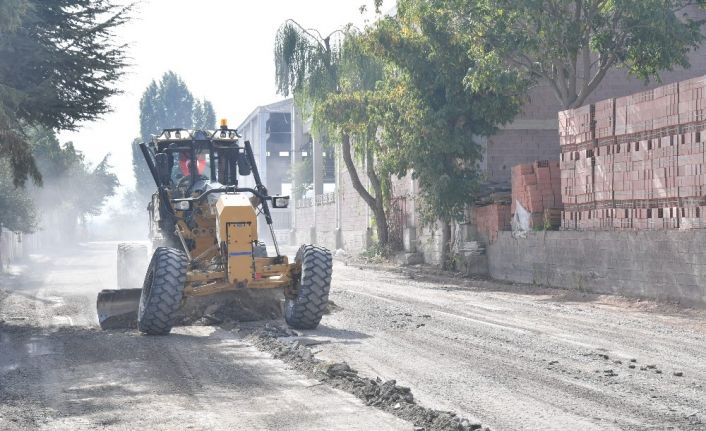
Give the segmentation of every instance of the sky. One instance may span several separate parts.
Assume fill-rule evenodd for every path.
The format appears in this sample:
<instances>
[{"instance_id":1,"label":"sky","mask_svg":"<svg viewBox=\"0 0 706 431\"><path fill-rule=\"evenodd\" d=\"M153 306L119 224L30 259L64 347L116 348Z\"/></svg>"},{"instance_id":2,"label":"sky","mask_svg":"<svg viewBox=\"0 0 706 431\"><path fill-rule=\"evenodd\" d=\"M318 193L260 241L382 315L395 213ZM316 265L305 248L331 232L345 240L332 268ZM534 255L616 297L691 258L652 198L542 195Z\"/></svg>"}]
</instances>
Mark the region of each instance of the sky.
<instances>
[{"instance_id":1,"label":"sky","mask_svg":"<svg viewBox=\"0 0 706 431\"><path fill-rule=\"evenodd\" d=\"M260 0L253 1L198 0L141 0L132 15L135 19L116 31L116 39L129 45L127 52L131 65L117 86L124 92L110 99L112 111L99 120L84 124L75 132L63 132L59 134L61 142L72 141L91 163L98 163L107 153L111 154L111 163L122 185L129 188L134 186L130 144L139 134L139 100L144 90L153 79L158 80L164 72L171 70L182 77L195 97L208 99L213 103L218 118L227 118L231 126L236 127L258 106L282 100L282 96L276 94L273 50L276 31L285 20L291 18L308 28L315 28L325 35L350 22L360 27L375 18L372 0ZM394 8L395 0L385 0L382 11ZM359 9L364 4L369 11L362 15Z\"/></svg>"}]
</instances>

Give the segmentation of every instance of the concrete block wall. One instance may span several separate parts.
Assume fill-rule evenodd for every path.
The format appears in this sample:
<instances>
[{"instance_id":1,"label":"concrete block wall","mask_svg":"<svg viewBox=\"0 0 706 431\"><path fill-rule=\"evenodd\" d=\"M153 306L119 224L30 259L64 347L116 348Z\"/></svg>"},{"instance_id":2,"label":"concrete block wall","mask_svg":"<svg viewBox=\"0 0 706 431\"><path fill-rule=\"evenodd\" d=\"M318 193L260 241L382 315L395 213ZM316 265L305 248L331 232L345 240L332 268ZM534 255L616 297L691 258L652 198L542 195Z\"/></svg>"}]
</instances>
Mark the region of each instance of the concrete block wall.
<instances>
[{"instance_id":1,"label":"concrete block wall","mask_svg":"<svg viewBox=\"0 0 706 431\"><path fill-rule=\"evenodd\" d=\"M336 202L317 205L315 217L313 207L296 208L295 221L295 229L297 244L312 242L311 231L315 224L316 230L316 243L332 250L342 248L350 253L359 253L367 249L366 238L368 227L368 214L367 205L353 188L347 169L343 168L340 174L339 189L336 194L336 198L339 202L340 214L338 211ZM337 243L337 229L340 225L340 243ZM336 218L340 216L340 223Z\"/></svg>"},{"instance_id":2,"label":"concrete block wall","mask_svg":"<svg viewBox=\"0 0 706 431\"><path fill-rule=\"evenodd\" d=\"M367 205L353 187L350 175L344 164L340 162L341 171L339 175L339 183L340 189L339 193L340 201L341 234L342 248L351 253L358 253L364 251L368 246L366 238L368 234L368 227L373 225L368 218L373 216ZM358 173L361 177L361 181L365 184L364 170L359 168Z\"/></svg>"},{"instance_id":3,"label":"concrete block wall","mask_svg":"<svg viewBox=\"0 0 706 431\"><path fill-rule=\"evenodd\" d=\"M664 300L677 300L684 303L705 304L706 298L706 230L692 231L590 232L563 231L529 232L526 238L514 239L510 232L500 232L496 241L488 247L490 277L500 280L549 286L594 293L615 294Z\"/></svg>"},{"instance_id":4,"label":"concrete block wall","mask_svg":"<svg viewBox=\"0 0 706 431\"><path fill-rule=\"evenodd\" d=\"M312 238L311 228L314 224L314 207L296 208L296 235L297 245L301 244L314 242L318 245L322 245L334 251L336 243L335 237L336 233L336 207L334 202L316 206L316 237Z\"/></svg>"},{"instance_id":5,"label":"concrete block wall","mask_svg":"<svg viewBox=\"0 0 706 431\"><path fill-rule=\"evenodd\" d=\"M537 160L558 160L560 152L559 140L554 118L554 128L546 130L501 130L495 135L487 139L486 161L488 179L494 182L504 182L510 185L511 171L513 166L525 163L531 163Z\"/></svg>"},{"instance_id":6,"label":"concrete block wall","mask_svg":"<svg viewBox=\"0 0 706 431\"><path fill-rule=\"evenodd\" d=\"M423 254L425 263L436 265L441 262L442 236L441 226L438 224L432 228L433 227L421 227L417 228L417 251Z\"/></svg>"},{"instance_id":7,"label":"concrete block wall","mask_svg":"<svg viewBox=\"0 0 706 431\"><path fill-rule=\"evenodd\" d=\"M7 266L20 260L28 255L28 254L40 249L39 245L40 237L40 233L30 234L21 234L10 231L4 229L0 229L0 272Z\"/></svg>"}]
</instances>

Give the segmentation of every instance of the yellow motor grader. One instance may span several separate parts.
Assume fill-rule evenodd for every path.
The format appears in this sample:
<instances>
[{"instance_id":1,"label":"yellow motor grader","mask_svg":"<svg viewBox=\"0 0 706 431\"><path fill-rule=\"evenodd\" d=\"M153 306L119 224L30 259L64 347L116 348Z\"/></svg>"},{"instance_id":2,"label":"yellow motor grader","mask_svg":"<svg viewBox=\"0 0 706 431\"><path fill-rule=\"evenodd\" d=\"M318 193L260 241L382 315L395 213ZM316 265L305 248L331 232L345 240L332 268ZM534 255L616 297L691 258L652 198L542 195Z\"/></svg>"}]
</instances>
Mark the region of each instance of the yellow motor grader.
<instances>
[{"instance_id":1,"label":"yellow motor grader","mask_svg":"<svg viewBox=\"0 0 706 431\"><path fill-rule=\"evenodd\" d=\"M289 326L300 329L312 329L317 327L327 307L332 271L332 256L327 249L312 245L301 246L293 263L281 254L273 228L270 208L286 208L290 199L286 196L270 196L262 183L249 140L240 144L240 135L223 120L216 131L166 129L149 144L142 143L140 147L157 187L148 206L153 254L145 270L147 246L122 244L118 248L118 290L101 290L97 303L99 322L104 329L124 326L125 321L135 321L140 332L152 335L169 334L182 308L190 298L209 297L217 301L224 292L267 289L282 289L284 296L284 317ZM275 255L267 256L267 249L259 239L258 217L261 213L272 237ZM239 187L238 178L252 175L255 184L253 188ZM141 279L142 288L130 288Z\"/></svg>"}]
</instances>

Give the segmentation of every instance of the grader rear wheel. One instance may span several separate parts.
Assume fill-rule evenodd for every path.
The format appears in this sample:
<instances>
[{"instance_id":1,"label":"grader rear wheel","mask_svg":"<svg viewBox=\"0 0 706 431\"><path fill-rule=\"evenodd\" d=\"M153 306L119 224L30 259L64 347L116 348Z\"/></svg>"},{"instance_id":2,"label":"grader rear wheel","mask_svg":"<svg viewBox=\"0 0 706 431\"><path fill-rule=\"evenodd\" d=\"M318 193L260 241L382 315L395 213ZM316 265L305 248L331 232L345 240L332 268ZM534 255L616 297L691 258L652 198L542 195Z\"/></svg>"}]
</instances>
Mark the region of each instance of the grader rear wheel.
<instances>
[{"instance_id":1,"label":"grader rear wheel","mask_svg":"<svg viewBox=\"0 0 706 431\"><path fill-rule=\"evenodd\" d=\"M303 245L299 250L296 257L297 264L301 264L301 274L296 297L285 299L285 320L290 327L297 329L313 329L318 326L327 307L332 273L332 257L330 251L322 247L310 245Z\"/></svg>"},{"instance_id":2,"label":"grader rear wheel","mask_svg":"<svg viewBox=\"0 0 706 431\"><path fill-rule=\"evenodd\" d=\"M184 252L177 249L165 247L158 247L154 253L145 278L139 305L137 326L140 332L149 335L165 335L169 333L175 322L182 300L188 266L188 259Z\"/></svg>"}]
</instances>

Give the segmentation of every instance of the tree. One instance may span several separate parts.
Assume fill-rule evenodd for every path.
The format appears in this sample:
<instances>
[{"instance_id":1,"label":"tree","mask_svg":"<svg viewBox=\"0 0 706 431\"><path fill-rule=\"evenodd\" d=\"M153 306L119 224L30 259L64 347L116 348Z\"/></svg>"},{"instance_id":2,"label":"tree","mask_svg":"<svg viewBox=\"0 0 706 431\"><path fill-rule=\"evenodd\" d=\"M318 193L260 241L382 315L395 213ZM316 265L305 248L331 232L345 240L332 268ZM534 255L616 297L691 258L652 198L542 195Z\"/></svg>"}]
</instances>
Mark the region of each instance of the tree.
<instances>
[{"instance_id":1,"label":"tree","mask_svg":"<svg viewBox=\"0 0 706 431\"><path fill-rule=\"evenodd\" d=\"M200 129L211 130L216 128L216 116L215 111L211 102L205 99L202 101L198 100L194 101L193 118L192 122L195 129Z\"/></svg>"},{"instance_id":2,"label":"tree","mask_svg":"<svg viewBox=\"0 0 706 431\"><path fill-rule=\"evenodd\" d=\"M391 112L400 106L393 93L385 83L395 72L389 69L386 77L383 63L371 55L365 47L366 34L350 30L343 44L340 69L340 92L328 95L320 105L317 114L330 128L340 133L343 161L350 174L354 186L359 185L361 189L358 193L374 212L379 244L384 249L390 244L388 215L390 210L391 184L392 175L403 176L407 168L406 160L399 151L398 142L385 138L391 136L386 128ZM371 193L362 186L353 160L352 152L365 161L366 173L370 181Z\"/></svg>"},{"instance_id":3,"label":"tree","mask_svg":"<svg viewBox=\"0 0 706 431\"><path fill-rule=\"evenodd\" d=\"M10 167L6 160L0 160L0 236L3 229L16 232L29 233L34 232L36 228L36 212L31 198L27 190L23 188L19 188L14 185Z\"/></svg>"},{"instance_id":4,"label":"tree","mask_svg":"<svg viewBox=\"0 0 706 431\"><path fill-rule=\"evenodd\" d=\"M381 19L372 27L370 36L372 53L396 66L400 74L391 84L398 107L392 110L384 127L393 139L398 139L405 159L419 183L423 221L431 225L439 219L442 223L442 263L448 267L450 253L451 221L463 219L464 210L476 191L481 180L478 164L482 157L482 149L476 137L493 135L498 125L510 121L518 112L522 102L523 84L516 74L502 71L486 78L484 87L471 92L463 85L464 76L476 66L468 55L469 45L467 37L453 30L454 15L446 0L399 0L397 16Z\"/></svg>"},{"instance_id":5,"label":"tree","mask_svg":"<svg viewBox=\"0 0 706 431\"><path fill-rule=\"evenodd\" d=\"M71 142L61 145L53 131L45 128L34 128L29 131L29 137L33 145L32 150L36 157L37 165L45 182L41 188L29 189L34 199L35 206L40 209L40 222L46 225L51 224L55 232L59 232L67 239L75 238L74 231L79 221L84 221L87 216L100 214L103 205L108 197L113 196L119 184L116 174L110 172L109 153L94 167L86 162L83 154L75 148Z\"/></svg>"},{"instance_id":6,"label":"tree","mask_svg":"<svg viewBox=\"0 0 706 431\"><path fill-rule=\"evenodd\" d=\"M157 83L153 80L145 90L140 100L140 134L141 142L149 142L152 135L160 131L160 124L163 124L163 117L162 113L163 107L158 97L159 91Z\"/></svg>"},{"instance_id":7,"label":"tree","mask_svg":"<svg viewBox=\"0 0 706 431\"><path fill-rule=\"evenodd\" d=\"M386 206L389 196L384 190L389 181L389 173L379 171L375 162L375 145L365 145L375 135L371 133L372 127L365 131L361 126L359 118L354 118L356 113L362 110L359 104L353 108L352 104L364 102L360 94L351 94L356 91L371 91L382 76L382 66L373 58L365 53L360 45L358 32L350 26L335 31L324 37L318 31L305 28L293 20L288 20L278 30L275 46L276 81L278 92L286 97L292 92L303 103L311 105L315 127L319 131L317 139L333 136L340 136L341 155L348 171L353 187L374 213L378 244L385 250L389 239ZM367 172L372 191L368 191L361 181L354 159L354 153L366 160ZM357 139L351 140L351 134L355 134Z\"/></svg>"},{"instance_id":8,"label":"tree","mask_svg":"<svg viewBox=\"0 0 706 431\"><path fill-rule=\"evenodd\" d=\"M205 99L201 101L195 99L185 82L174 72L168 71L162 77L159 82L152 81L145 90L140 101L140 138L132 141L132 156L133 170L136 180L136 191L141 200L146 200L151 195L155 188L154 181L146 164L139 146L140 142L150 142L153 135L159 134L165 128L189 128L211 129L215 128L216 116L212 103Z\"/></svg>"},{"instance_id":9,"label":"tree","mask_svg":"<svg viewBox=\"0 0 706 431\"><path fill-rule=\"evenodd\" d=\"M466 82L474 90L481 90L487 83L487 77L510 67L532 82L547 82L564 108L571 108L583 105L588 97L598 86L611 68L618 67L626 69L631 75L646 80L659 78L659 73L677 66L689 67L688 54L704 40L700 30L705 20L696 20L684 13L691 6L706 3L702 0L452 0L448 9L454 11L453 25L460 32L468 35L474 41L469 53L475 64L469 71Z\"/></svg>"},{"instance_id":10,"label":"tree","mask_svg":"<svg viewBox=\"0 0 706 431\"><path fill-rule=\"evenodd\" d=\"M182 128L189 129L193 127L193 120L194 98L184 81L174 72L170 71L163 75L158 87L158 93L157 97L159 110L157 120L157 124L163 128ZM157 133L161 130L156 130L152 133Z\"/></svg>"},{"instance_id":11,"label":"tree","mask_svg":"<svg viewBox=\"0 0 706 431\"><path fill-rule=\"evenodd\" d=\"M6 231L25 233L33 233L36 229L36 212L31 199L25 188L18 188L14 185L10 167L7 161L0 159L0 240ZM0 258L4 250L0 249Z\"/></svg>"},{"instance_id":12,"label":"tree","mask_svg":"<svg viewBox=\"0 0 706 431\"><path fill-rule=\"evenodd\" d=\"M108 98L119 92L113 85L122 74L125 66L125 46L113 44L113 31L127 21L130 7L115 6L108 0L1 0L0 8L0 153L8 162L12 172L14 185L22 185L30 178L40 184L41 175L35 163L26 131L27 126L42 126L55 129L74 130L79 122L92 120L109 111Z\"/></svg>"}]
</instances>

